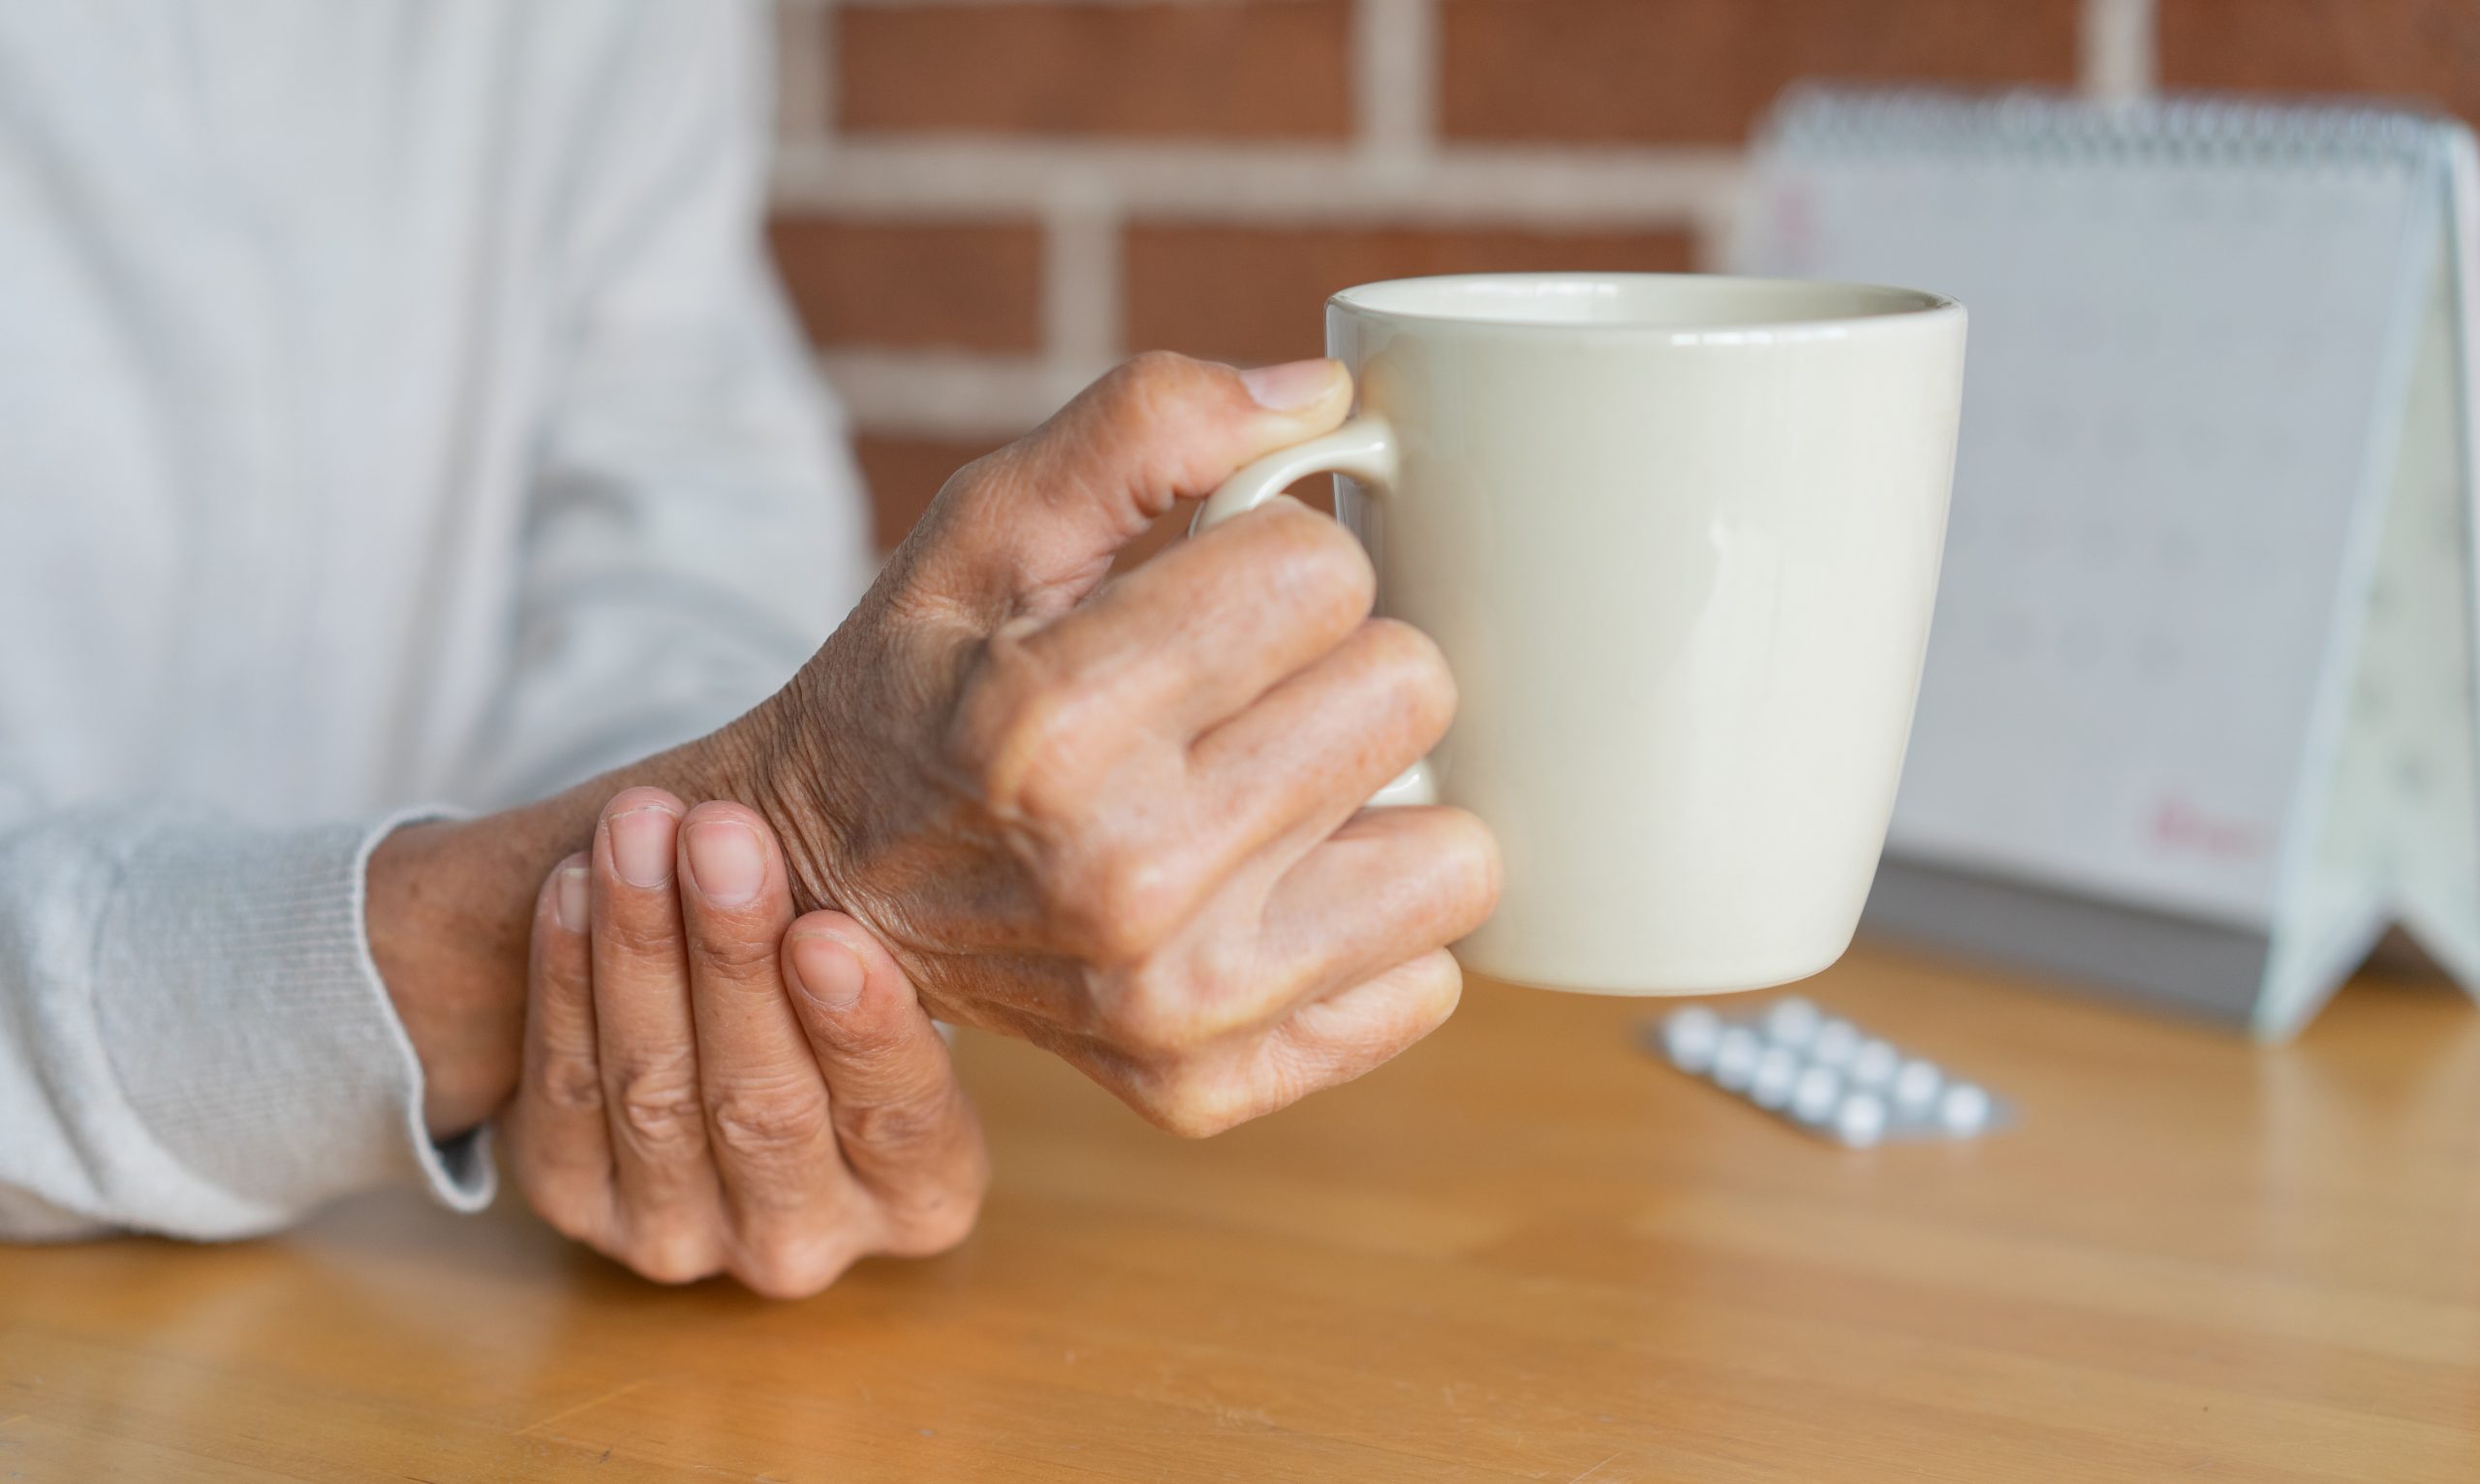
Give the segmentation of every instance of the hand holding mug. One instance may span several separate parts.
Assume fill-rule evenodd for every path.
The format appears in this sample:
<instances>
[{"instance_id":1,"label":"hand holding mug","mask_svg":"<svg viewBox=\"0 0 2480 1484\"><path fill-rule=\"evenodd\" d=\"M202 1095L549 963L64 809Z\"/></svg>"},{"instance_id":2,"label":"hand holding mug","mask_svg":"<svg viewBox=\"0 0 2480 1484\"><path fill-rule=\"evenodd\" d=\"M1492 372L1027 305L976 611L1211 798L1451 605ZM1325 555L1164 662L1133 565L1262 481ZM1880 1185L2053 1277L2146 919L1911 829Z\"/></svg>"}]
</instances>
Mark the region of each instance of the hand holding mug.
<instances>
[{"instance_id":1,"label":"hand holding mug","mask_svg":"<svg viewBox=\"0 0 2480 1484\"><path fill-rule=\"evenodd\" d=\"M1351 384L1332 360L1243 373L1162 355L1131 361L1037 432L953 478L860 607L789 688L752 720L753 793L781 823L803 903L842 907L881 936L940 1015L1015 1033L1057 1050L1166 1128L1206 1134L1379 1064L1444 1018L1460 988L1452 942L1483 972L1524 983L1644 994L1745 989L1816 973L1848 944L1884 839L1928 631L1956 438L1966 317L1954 302L1906 290L1684 276L1538 274L1411 280L1347 291L1328 304L1329 349L1359 375L1363 417L1339 432ZM1179 500L1218 490L1197 534L1140 570L1105 582L1113 552ZM1347 475L1338 507L1368 545L1275 491L1319 470ZM1449 806L1365 807L1436 792ZM1512 885L1498 904L1502 841Z\"/></svg>"},{"instance_id":2,"label":"hand holding mug","mask_svg":"<svg viewBox=\"0 0 2480 1484\"><path fill-rule=\"evenodd\" d=\"M797 901L847 912L884 943L939 1018L1015 1034L1058 1052L1164 1128L1206 1135L1377 1067L1438 1025L1454 1008L1462 980L1445 947L1487 917L1497 894L1492 837L1471 814L1440 807L1362 811L1371 794L1438 742L1453 714L1455 688L1436 646L1409 625L1371 616L1374 572L1352 536L1293 501L1275 501L1107 581L1113 555L1180 499L1200 499L1251 459L1335 428L1350 401L1350 379L1330 360L1254 372L1151 354L1105 377L1033 434L956 474L845 625L784 692L738 729L749 771L739 789L781 828Z\"/></svg>"}]
</instances>

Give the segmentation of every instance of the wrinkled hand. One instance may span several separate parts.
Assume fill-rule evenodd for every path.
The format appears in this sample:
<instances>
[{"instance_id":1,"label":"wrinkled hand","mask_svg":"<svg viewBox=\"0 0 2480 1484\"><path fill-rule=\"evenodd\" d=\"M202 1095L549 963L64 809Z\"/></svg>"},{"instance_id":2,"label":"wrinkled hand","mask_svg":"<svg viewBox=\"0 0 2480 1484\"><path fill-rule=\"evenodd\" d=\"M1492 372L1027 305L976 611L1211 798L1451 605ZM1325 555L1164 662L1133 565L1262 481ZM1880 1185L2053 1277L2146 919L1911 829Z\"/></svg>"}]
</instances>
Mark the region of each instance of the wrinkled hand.
<instances>
[{"instance_id":1,"label":"wrinkled hand","mask_svg":"<svg viewBox=\"0 0 2480 1484\"><path fill-rule=\"evenodd\" d=\"M571 857L550 875L537 906L522 1073L505 1128L514 1168L536 1209L556 1228L661 1283L688 1282L726 1271L763 1295L790 1297L818 1292L864 1254L930 1254L955 1245L971 1228L988 1174L979 1124L953 1076L946 1045L887 952L846 915L822 911L794 920L783 857L764 819L740 804L705 803L691 811L658 788L629 788L609 801L588 855Z\"/></svg>"},{"instance_id":2,"label":"wrinkled hand","mask_svg":"<svg viewBox=\"0 0 2480 1484\"><path fill-rule=\"evenodd\" d=\"M1029 436L956 474L854 613L799 676L743 727L751 792L782 828L798 901L846 911L884 942L937 1016L1020 1035L1060 1053L1165 1128L1208 1134L1369 1069L1434 1029L1455 1006L1461 978L1443 946L1478 926L1496 902L1498 868L1493 840L1473 817L1442 807L1361 811L1364 799L1438 742L1453 712L1453 684L1436 648L1414 629L1371 615L1374 572L1358 542L1332 521L1284 499L1222 524L1106 582L1114 552L1182 499L1201 498L1247 461L1337 426L1350 402L1349 378L1331 360L1252 372L1154 354L1123 365Z\"/></svg>"}]
</instances>

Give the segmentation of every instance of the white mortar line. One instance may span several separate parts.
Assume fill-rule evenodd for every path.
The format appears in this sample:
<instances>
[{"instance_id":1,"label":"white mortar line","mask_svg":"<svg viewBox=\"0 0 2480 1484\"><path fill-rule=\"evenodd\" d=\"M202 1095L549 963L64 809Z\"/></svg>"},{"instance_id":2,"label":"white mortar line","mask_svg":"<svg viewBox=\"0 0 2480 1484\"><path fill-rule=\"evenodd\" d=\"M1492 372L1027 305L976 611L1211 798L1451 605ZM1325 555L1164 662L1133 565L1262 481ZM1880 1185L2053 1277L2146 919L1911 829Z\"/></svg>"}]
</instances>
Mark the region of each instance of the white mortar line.
<instances>
[{"instance_id":1,"label":"white mortar line","mask_svg":"<svg viewBox=\"0 0 2480 1484\"><path fill-rule=\"evenodd\" d=\"M2156 16L2154 0L2084 0L2080 29L2080 74L2083 90L2090 96L2104 99L2131 99L2151 93L2156 85Z\"/></svg>"},{"instance_id":2,"label":"white mortar line","mask_svg":"<svg viewBox=\"0 0 2480 1484\"><path fill-rule=\"evenodd\" d=\"M1286 0L787 0L787 3L816 5L837 4L883 9L929 9L941 6L982 6L1011 4L1066 4L1100 7L1148 7L1167 4L1202 6L1283 3ZM1315 0L1288 0L1292 3L1315 3Z\"/></svg>"},{"instance_id":3,"label":"white mortar line","mask_svg":"<svg viewBox=\"0 0 2480 1484\"><path fill-rule=\"evenodd\" d=\"M1112 360L1122 355L1120 216L1104 196L1092 192L1064 196L1047 210L1042 305L1044 345L1052 360L1081 367Z\"/></svg>"},{"instance_id":4,"label":"white mortar line","mask_svg":"<svg viewBox=\"0 0 2480 1484\"><path fill-rule=\"evenodd\" d=\"M854 425L868 431L914 436L968 439L1016 436L1041 420L1110 365L1108 358L1081 364L1060 357L1011 356L962 353L840 350L822 353L817 359L822 374L836 390Z\"/></svg>"},{"instance_id":5,"label":"white mortar line","mask_svg":"<svg viewBox=\"0 0 2480 1484\"><path fill-rule=\"evenodd\" d=\"M778 156L774 199L785 207L944 217L1039 216L1060 199L1111 200L1129 216L1162 215L1200 221L1383 222L1415 225L1491 223L1581 228L1682 225L1724 210L1740 180L1740 152L1716 148L1611 150L1457 147L1404 166L1382 166L1350 151L1306 147L1056 143L999 138L925 140L846 136L831 148L790 144Z\"/></svg>"},{"instance_id":6,"label":"white mortar line","mask_svg":"<svg viewBox=\"0 0 2480 1484\"><path fill-rule=\"evenodd\" d=\"M796 141L812 147L824 147L831 137L833 78L828 50L832 22L826 0L806 4L779 4L776 13L775 42L777 58L777 139L788 142Z\"/></svg>"},{"instance_id":7,"label":"white mortar line","mask_svg":"<svg viewBox=\"0 0 2480 1484\"><path fill-rule=\"evenodd\" d=\"M1353 15L1353 80L1359 138L1363 148L1377 161L1411 161L1427 154L1436 139L1436 56L1434 0L1355 0Z\"/></svg>"},{"instance_id":8,"label":"white mortar line","mask_svg":"<svg viewBox=\"0 0 2480 1484\"><path fill-rule=\"evenodd\" d=\"M1726 272L1732 270L1736 262L1745 202L1745 191L1734 189L1720 193L1697 214L1693 225L1694 254L1690 266L1694 270Z\"/></svg>"}]
</instances>

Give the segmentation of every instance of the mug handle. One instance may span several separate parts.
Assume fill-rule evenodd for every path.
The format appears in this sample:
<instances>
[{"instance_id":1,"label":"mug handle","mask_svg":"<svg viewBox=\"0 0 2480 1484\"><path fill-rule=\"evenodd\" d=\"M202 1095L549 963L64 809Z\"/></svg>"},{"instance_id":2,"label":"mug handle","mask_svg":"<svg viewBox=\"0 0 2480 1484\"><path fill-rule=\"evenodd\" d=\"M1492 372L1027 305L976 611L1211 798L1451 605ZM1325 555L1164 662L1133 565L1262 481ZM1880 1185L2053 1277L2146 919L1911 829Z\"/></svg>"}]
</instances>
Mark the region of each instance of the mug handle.
<instances>
[{"instance_id":1,"label":"mug handle","mask_svg":"<svg viewBox=\"0 0 2480 1484\"><path fill-rule=\"evenodd\" d=\"M1298 479L1319 473L1343 473L1380 494L1392 494L1399 462L1395 432L1382 417L1364 414L1331 433L1267 455L1237 472L1209 497L1191 523L1192 535L1267 503ZM1430 766L1425 759L1415 762L1368 800L1369 807L1432 804L1438 800Z\"/></svg>"}]
</instances>

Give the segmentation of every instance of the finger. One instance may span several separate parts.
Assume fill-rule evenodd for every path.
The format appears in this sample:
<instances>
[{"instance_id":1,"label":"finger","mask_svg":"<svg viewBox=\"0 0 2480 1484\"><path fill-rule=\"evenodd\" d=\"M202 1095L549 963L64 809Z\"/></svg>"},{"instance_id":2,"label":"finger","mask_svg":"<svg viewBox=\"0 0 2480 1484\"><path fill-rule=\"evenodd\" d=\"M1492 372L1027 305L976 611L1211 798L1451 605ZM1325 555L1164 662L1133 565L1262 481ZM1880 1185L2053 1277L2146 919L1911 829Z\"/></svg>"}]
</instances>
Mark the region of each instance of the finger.
<instances>
[{"instance_id":1,"label":"finger","mask_svg":"<svg viewBox=\"0 0 2480 1484\"><path fill-rule=\"evenodd\" d=\"M567 858L548 875L533 921L520 1083L508 1124L512 1161L530 1201L551 1225L574 1239L601 1245L611 1235L612 1165L598 1055L589 951L590 871L585 854Z\"/></svg>"},{"instance_id":2,"label":"finger","mask_svg":"<svg viewBox=\"0 0 2480 1484\"><path fill-rule=\"evenodd\" d=\"M1268 855L1248 864L1248 873L1273 880L1249 921L1244 952L1200 952L1157 981L1139 980L1115 1002L1105 1036L1122 1046L1144 1046L1180 1075L1185 1063L1216 1046L1253 1044L1303 1004L1355 985L1391 967L1454 943L1484 921L1497 903L1499 868L1495 839L1476 818L1459 809L1430 806L1361 810L1294 861Z\"/></svg>"},{"instance_id":3,"label":"finger","mask_svg":"<svg viewBox=\"0 0 2480 1484\"><path fill-rule=\"evenodd\" d=\"M1220 819L1198 832L1239 853L1253 853L1286 833L1318 840L1337 828L1377 790L1432 749L1445 733L1457 704L1454 683L1435 644L1417 630L1389 618L1359 622L1349 637L1234 717L1197 738L1190 753L1196 798L1213 801Z\"/></svg>"},{"instance_id":4,"label":"finger","mask_svg":"<svg viewBox=\"0 0 2480 1484\"><path fill-rule=\"evenodd\" d=\"M772 830L758 813L735 803L700 803L684 818L680 837L680 893L706 1131L725 1203L747 1264L796 1265L807 1234L831 1224L836 1204L850 1197L849 1177L837 1157L826 1085L779 974L778 952L793 915L786 873ZM780 1283L759 1276L760 1287L799 1286L796 1274L784 1273Z\"/></svg>"},{"instance_id":5,"label":"finger","mask_svg":"<svg viewBox=\"0 0 2480 1484\"><path fill-rule=\"evenodd\" d=\"M1485 921L1498 901L1500 866L1495 838L1473 815L1452 808L1432 806L1365 809L1308 853L1284 876L1267 900L1261 944L1270 978L1285 984L1294 1001L1313 1001L1458 941Z\"/></svg>"},{"instance_id":6,"label":"finger","mask_svg":"<svg viewBox=\"0 0 2480 1484\"><path fill-rule=\"evenodd\" d=\"M844 1159L875 1196L887 1221L885 1239L890 1251L913 1253L940 1251L962 1239L974 1220L989 1171L980 1125L953 1073L948 1048L903 973L874 936L841 912L821 912L799 918L787 937L784 957L795 1005L830 1090L830 1105Z\"/></svg>"},{"instance_id":7,"label":"finger","mask_svg":"<svg viewBox=\"0 0 2480 1484\"><path fill-rule=\"evenodd\" d=\"M714 1269L719 1198L706 1143L685 944L674 864L681 804L662 789L631 788L614 797L602 817L593 850L592 957L597 1037L613 1156L619 1220L631 1244L630 1262L651 1278L685 1280Z\"/></svg>"},{"instance_id":8,"label":"finger","mask_svg":"<svg viewBox=\"0 0 2480 1484\"><path fill-rule=\"evenodd\" d=\"M1259 1053L1258 1112L1271 1112L1308 1094L1353 1080L1395 1057L1446 1022L1460 1002L1463 974L1454 957L1443 949L1433 949L1336 994L1303 1003L1273 1034Z\"/></svg>"},{"instance_id":9,"label":"finger","mask_svg":"<svg viewBox=\"0 0 2480 1484\"><path fill-rule=\"evenodd\" d=\"M1355 1078L1403 1051L1444 1021L1460 999L1461 973L1450 953L1435 948L1331 996L1305 1002L1265 1034L1235 1044L1226 1054L1194 1061L1149 1080L1140 1078L1131 1103L1160 1127L1185 1137L1207 1137L1282 1108L1307 1095Z\"/></svg>"},{"instance_id":10,"label":"finger","mask_svg":"<svg viewBox=\"0 0 2480 1484\"><path fill-rule=\"evenodd\" d=\"M1248 371L1159 352L1134 357L1091 386L1033 433L981 461L944 490L895 559L908 587L992 612L1057 613L1080 600L1107 572L1113 554L1181 498L1202 498L1237 469L1263 454L1326 432L1340 423L1350 402L1349 377L1330 359Z\"/></svg>"},{"instance_id":11,"label":"finger","mask_svg":"<svg viewBox=\"0 0 2480 1484\"><path fill-rule=\"evenodd\" d=\"M1369 613L1376 585L1372 568L1361 544L1339 524L1286 497L1244 513L1170 549L1146 566L1102 586L1087 603L1020 638L1040 674L1075 676L1081 690L1117 714L1145 716L1187 738L1237 712L1352 634Z\"/></svg>"}]
</instances>

